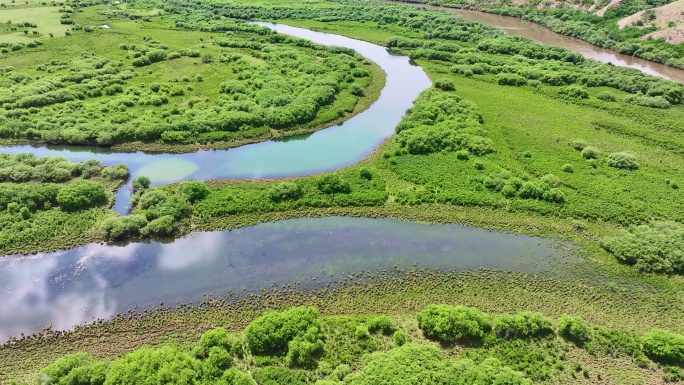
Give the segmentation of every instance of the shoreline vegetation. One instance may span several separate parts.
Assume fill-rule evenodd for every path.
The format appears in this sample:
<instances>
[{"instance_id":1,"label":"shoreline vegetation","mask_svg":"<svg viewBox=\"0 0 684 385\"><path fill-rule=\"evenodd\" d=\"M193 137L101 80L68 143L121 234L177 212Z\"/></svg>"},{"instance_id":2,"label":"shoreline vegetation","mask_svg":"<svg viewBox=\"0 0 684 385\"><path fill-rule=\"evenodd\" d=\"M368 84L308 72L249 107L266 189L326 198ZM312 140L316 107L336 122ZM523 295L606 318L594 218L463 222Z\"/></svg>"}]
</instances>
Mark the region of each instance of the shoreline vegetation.
<instances>
[{"instance_id":1,"label":"shoreline vegetation","mask_svg":"<svg viewBox=\"0 0 684 385\"><path fill-rule=\"evenodd\" d=\"M208 294L202 303L163 304L153 309L131 309L109 320L98 320L66 332L49 330L15 338L0 347L0 382L35 381L38 374L69 377L91 385L125 383L126 373L157 363L184 369L186 383L273 384L283 383L329 385L371 378L388 380L388 367L406 367L405 354L422 360L405 376L420 375L427 366L463 379L465 366L476 376L480 369L508 375L509 383L655 383L684 380L684 352L681 253L667 238L683 235L684 205L679 205L684 153L684 86L627 69L596 63L569 51L506 35L443 12L348 0L298 2L293 0L193 3L171 0L163 4L148 0L116 13L83 12L92 22L133 16L145 9L164 10L155 22L172 19L167 14L190 15L212 27L220 21L262 19L368 40L407 55L425 70L435 86L421 94L397 128L396 134L360 163L332 173L275 180L186 182L151 188L147 178L134 179L133 211L127 216L96 214L88 224L103 241L181 236L193 232L236 228L266 221L306 216L351 215L439 223L459 223L574 241L586 266L563 277L479 269L466 272L417 269L357 272L351 265L347 278L334 283L319 277L303 277L300 283L280 282L256 292ZM38 214L18 203L6 212L29 221ZM65 240L54 233L46 249ZM92 356L64 356L84 351ZM317 307L302 310L292 306Z\"/></svg>"},{"instance_id":2,"label":"shoreline vegetation","mask_svg":"<svg viewBox=\"0 0 684 385\"><path fill-rule=\"evenodd\" d=\"M390 333L381 344L382 333L356 337L357 326L363 326L365 335L374 329L369 322L381 314L388 314L410 341L438 346L448 357L469 357L479 363L491 356L532 375L535 383L573 378L575 361L591 370L593 380L599 375L613 379L612 383L653 380L676 374L676 366L660 365L640 357L639 337L653 329L663 328L682 333L676 296L666 291L655 291L635 281L627 299L623 290L607 284L590 284L580 279L549 278L522 273L484 270L465 272L416 269L350 273L348 277L336 283L304 278L300 284L278 283L257 293L231 293L226 296L207 295L201 303L166 304L156 309L131 309L109 321L99 320L67 332L47 331L12 340L0 346L3 368L0 380L32 381L36 373L59 357L80 352L86 352L107 363L142 346L152 347L173 346L183 352L190 352L203 333L219 326L228 329L244 348L248 347L240 331L256 318L271 310L283 311L294 306L313 306L319 310L328 332L338 331L324 340L323 355L316 354L317 360L349 365L356 371L362 367L359 359L366 353L391 349L394 344ZM553 333L539 340L533 338L522 345L516 344L517 354L501 346L505 339L491 341L484 346L477 343L461 341L441 345L418 330L414 315L434 303L469 306L498 315L519 313L523 309L561 320L566 313L578 318L586 331L579 341ZM281 367L314 375L303 383L314 383L326 373L319 363L313 365L285 364L285 354L276 354L268 359L260 359L247 353L249 359L234 357L242 363L236 367L252 372L261 367ZM478 348L482 356L471 356L463 351ZM377 342L368 346L362 343L366 337ZM525 349L532 349L534 356L526 356ZM603 277L621 280L617 275Z\"/></svg>"},{"instance_id":3,"label":"shoreline vegetation","mask_svg":"<svg viewBox=\"0 0 684 385\"><path fill-rule=\"evenodd\" d=\"M520 6L508 7L492 4L475 4L466 0L443 0L439 1L421 0L380 0L388 3L420 5L432 5L455 9L470 10L517 18L536 23L562 35L577 38L593 45L627 55L659 63L673 68L684 69L684 43L673 44L663 41L650 39L642 40L636 38L652 33L654 29L642 24L642 28L627 27L624 31L618 27L618 21L630 14L651 8L651 4L647 2L624 1L618 3L601 16L572 7L551 9ZM662 3L667 4L669 0Z\"/></svg>"}]
</instances>

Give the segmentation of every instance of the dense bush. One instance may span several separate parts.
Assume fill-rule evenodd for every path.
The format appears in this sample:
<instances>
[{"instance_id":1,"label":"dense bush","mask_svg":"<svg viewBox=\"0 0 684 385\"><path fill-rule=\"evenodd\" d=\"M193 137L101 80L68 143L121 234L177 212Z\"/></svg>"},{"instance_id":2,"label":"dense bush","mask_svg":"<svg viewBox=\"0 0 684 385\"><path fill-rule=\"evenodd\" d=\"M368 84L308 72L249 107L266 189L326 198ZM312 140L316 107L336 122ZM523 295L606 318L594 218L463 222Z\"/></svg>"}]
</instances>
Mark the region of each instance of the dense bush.
<instances>
[{"instance_id":1,"label":"dense bush","mask_svg":"<svg viewBox=\"0 0 684 385\"><path fill-rule=\"evenodd\" d=\"M151 181L149 177L145 176L139 176L132 181L132 187L134 191L144 190L150 187Z\"/></svg>"},{"instance_id":2,"label":"dense bush","mask_svg":"<svg viewBox=\"0 0 684 385\"><path fill-rule=\"evenodd\" d=\"M321 352L323 335L318 317L318 309L311 307L295 307L283 312L271 311L264 314L249 324L245 330L245 334L249 347L253 354L260 355L265 354L269 355L286 353L288 361L292 364L307 365L311 363L314 356Z\"/></svg>"},{"instance_id":3,"label":"dense bush","mask_svg":"<svg viewBox=\"0 0 684 385\"><path fill-rule=\"evenodd\" d=\"M106 237L112 239L118 239L127 236L134 236L140 234L141 230L147 225L147 219L141 215L127 215L129 216L117 217L108 217L101 223L100 228L105 234ZM149 229L151 235L153 229ZM157 229L157 226L153 227Z\"/></svg>"},{"instance_id":4,"label":"dense bush","mask_svg":"<svg viewBox=\"0 0 684 385\"><path fill-rule=\"evenodd\" d=\"M435 80L434 85L437 88L446 91L450 91L455 90L455 86L454 82L449 79L444 78L440 78L440 79Z\"/></svg>"},{"instance_id":5,"label":"dense bush","mask_svg":"<svg viewBox=\"0 0 684 385\"><path fill-rule=\"evenodd\" d=\"M519 314L507 315L502 315L498 316L494 319L493 328L498 337L507 339L516 338L528 338L541 337L553 333L553 326L551 320L538 313L524 312Z\"/></svg>"},{"instance_id":6,"label":"dense bush","mask_svg":"<svg viewBox=\"0 0 684 385\"><path fill-rule=\"evenodd\" d=\"M684 366L684 335L683 335L660 329L655 329L642 336L641 340L643 347L645 353L656 361L666 364Z\"/></svg>"},{"instance_id":7,"label":"dense bush","mask_svg":"<svg viewBox=\"0 0 684 385\"><path fill-rule=\"evenodd\" d=\"M611 167L622 169L634 170L639 168L639 164L636 159L635 155L625 152L616 152L608 155L607 160L607 164Z\"/></svg>"},{"instance_id":8,"label":"dense bush","mask_svg":"<svg viewBox=\"0 0 684 385\"><path fill-rule=\"evenodd\" d=\"M601 92L596 95L597 99L599 99L605 101L613 102L617 100L616 96L612 93L608 92L603 91L605 92Z\"/></svg>"},{"instance_id":9,"label":"dense bush","mask_svg":"<svg viewBox=\"0 0 684 385\"><path fill-rule=\"evenodd\" d=\"M494 152L493 142L484 136L481 126L481 115L477 112L472 104L465 101L455 95L434 90L429 90L422 93L416 101L414 106L408 113L397 127L397 134L394 141L399 147L405 149L411 154L428 154L443 151L456 151L464 149L475 155L480 156Z\"/></svg>"},{"instance_id":10,"label":"dense bush","mask_svg":"<svg viewBox=\"0 0 684 385\"><path fill-rule=\"evenodd\" d=\"M42 370L38 375L41 384L46 385L76 384L91 385L100 385L104 383L108 367L105 363L95 361L92 356L86 353L77 353L63 356Z\"/></svg>"},{"instance_id":11,"label":"dense bush","mask_svg":"<svg viewBox=\"0 0 684 385\"><path fill-rule=\"evenodd\" d=\"M588 159L596 159L600 158L601 154L601 152L595 147L591 146L587 146L582 150L581 154L583 158Z\"/></svg>"},{"instance_id":12,"label":"dense bush","mask_svg":"<svg viewBox=\"0 0 684 385\"><path fill-rule=\"evenodd\" d=\"M417 318L419 323L419 327L427 337L437 339L443 342L470 341L476 341L482 339L491 329L491 322L488 315L474 308L464 306L438 305L430 305L425 309L417 314Z\"/></svg>"},{"instance_id":13,"label":"dense bush","mask_svg":"<svg viewBox=\"0 0 684 385\"><path fill-rule=\"evenodd\" d=\"M381 385L414 385L423 384L428 385L465 384L476 383L486 385L502 384L519 385L532 385L531 381L522 374L502 365L500 361L492 358L486 360L478 365L467 359L452 361L443 356L437 347L408 343L387 352L377 352L365 357L361 371L351 374L345 378L345 384L356 385L374 384Z\"/></svg>"},{"instance_id":14,"label":"dense bush","mask_svg":"<svg viewBox=\"0 0 684 385\"><path fill-rule=\"evenodd\" d=\"M577 99L585 99L589 98L589 94L587 90L583 87L578 85L571 85L566 87L562 87L558 89L558 93L568 98Z\"/></svg>"},{"instance_id":15,"label":"dense bush","mask_svg":"<svg viewBox=\"0 0 684 385\"><path fill-rule=\"evenodd\" d=\"M653 97L636 95L631 95L624 98L624 102L641 106L655 108L665 109L670 107L670 103L664 97L658 96Z\"/></svg>"},{"instance_id":16,"label":"dense bush","mask_svg":"<svg viewBox=\"0 0 684 385\"><path fill-rule=\"evenodd\" d=\"M278 202L286 200L295 199L299 198L302 194L302 190L300 186L293 182L282 182L275 185L269 189L268 193L271 200Z\"/></svg>"},{"instance_id":17,"label":"dense bush","mask_svg":"<svg viewBox=\"0 0 684 385\"><path fill-rule=\"evenodd\" d=\"M72 211L79 210L94 206L105 204L107 201L107 196L103 185L97 182L85 180L76 180L61 187L56 197L57 202L63 209Z\"/></svg>"},{"instance_id":18,"label":"dense bush","mask_svg":"<svg viewBox=\"0 0 684 385\"><path fill-rule=\"evenodd\" d=\"M382 315L371 319L368 323L368 330L372 333L379 332L383 334L388 335L392 333L394 329L392 319L386 315Z\"/></svg>"},{"instance_id":19,"label":"dense bush","mask_svg":"<svg viewBox=\"0 0 684 385\"><path fill-rule=\"evenodd\" d=\"M580 346L583 345L591 340L591 330L584 320L579 317L564 315L557 320L557 325L560 335Z\"/></svg>"},{"instance_id":20,"label":"dense bush","mask_svg":"<svg viewBox=\"0 0 684 385\"><path fill-rule=\"evenodd\" d=\"M634 266L641 271L659 273L684 273L684 226L674 222L655 222L649 225L630 226L622 235L614 237L608 237L602 240L602 246L621 261Z\"/></svg>"},{"instance_id":21,"label":"dense bush","mask_svg":"<svg viewBox=\"0 0 684 385\"><path fill-rule=\"evenodd\" d=\"M320 177L317 182L318 189L325 194L348 193L351 191L351 186L347 180L343 179L339 174L333 173L329 173L331 174L326 174Z\"/></svg>"},{"instance_id":22,"label":"dense bush","mask_svg":"<svg viewBox=\"0 0 684 385\"><path fill-rule=\"evenodd\" d=\"M503 73L499 73L496 78L498 84L502 85L517 86L521 86L527 84L527 80L525 77L515 74Z\"/></svg>"}]
</instances>

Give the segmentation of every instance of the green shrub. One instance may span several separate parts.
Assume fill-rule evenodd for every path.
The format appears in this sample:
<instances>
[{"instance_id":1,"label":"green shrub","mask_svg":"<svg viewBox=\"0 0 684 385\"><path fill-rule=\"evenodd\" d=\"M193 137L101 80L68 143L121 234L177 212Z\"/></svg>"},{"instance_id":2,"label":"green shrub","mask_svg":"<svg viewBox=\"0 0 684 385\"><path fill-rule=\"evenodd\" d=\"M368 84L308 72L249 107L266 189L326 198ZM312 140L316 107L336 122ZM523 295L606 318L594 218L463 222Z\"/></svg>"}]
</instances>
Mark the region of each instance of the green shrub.
<instances>
[{"instance_id":1,"label":"green shrub","mask_svg":"<svg viewBox=\"0 0 684 385\"><path fill-rule=\"evenodd\" d=\"M149 177L145 176L139 176L133 180L132 185L134 191L143 190L149 188L151 181Z\"/></svg>"},{"instance_id":2,"label":"green shrub","mask_svg":"<svg viewBox=\"0 0 684 385\"><path fill-rule=\"evenodd\" d=\"M521 86L527 84L527 79L524 77L516 74L504 73L499 73L496 78L498 85Z\"/></svg>"},{"instance_id":3,"label":"green shrub","mask_svg":"<svg viewBox=\"0 0 684 385\"><path fill-rule=\"evenodd\" d=\"M294 371L288 368L280 367L269 366L257 369L252 372L252 376L258 385L278 385L282 384L295 385L307 385L306 380L305 373Z\"/></svg>"},{"instance_id":4,"label":"green shrub","mask_svg":"<svg viewBox=\"0 0 684 385\"><path fill-rule=\"evenodd\" d=\"M146 236L167 236L172 234L174 230L174 217L170 215L166 215L152 220L144 227L140 230L140 234Z\"/></svg>"},{"instance_id":5,"label":"green shrub","mask_svg":"<svg viewBox=\"0 0 684 385\"><path fill-rule=\"evenodd\" d=\"M191 203L201 200L207 197L209 193L209 189L206 187L205 183L198 181L188 181L182 182L179 186L180 192L186 196Z\"/></svg>"},{"instance_id":6,"label":"green shrub","mask_svg":"<svg viewBox=\"0 0 684 385\"><path fill-rule=\"evenodd\" d=\"M464 306L438 305L433 304L417 314L417 318L419 323L419 327L427 337L437 339L443 342L470 341L476 341L482 339L491 329L491 322L488 315L474 308Z\"/></svg>"},{"instance_id":7,"label":"green shrub","mask_svg":"<svg viewBox=\"0 0 684 385\"><path fill-rule=\"evenodd\" d=\"M657 96L653 97L638 95L630 95L624 98L624 102L640 106L654 108L665 109L670 108L670 104L668 100L661 96Z\"/></svg>"},{"instance_id":8,"label":"green shrub","mask_svg":"<svg viewBox=\"0 0 684 385\"><path fill-rule=\"evenodd\" d=\"M616 101L616 97L613 93L602 91L604 92L600 92L596 95L597 99L605 101L613 102Z\"/></svg>"},{"instance_id":9,"label":"green shrub","mask_svg":"<svg viewBox=\"0 0 684 385\"><path fill-rule=\"evenodd\" d=\"M322 340L323 335L318 327L309 327L307 331L302 335L295 336L288 344L288 348L286 358L286 363L291 366L298 366L311 368L316 366L315 357L316 357L323 352L324 344Z\"/></svg>"},{"instance_id":10,"label":"green shrub","mask_svg":"<svg viewBox=\"0 0 684 385\"><path fill-rule=\"evenodd\" d=\"M502 315L495 318L493 328L498 337L507 339L518 338L528 338L541 337L553 333L553 326L551 320L538 313L524 312L519 314L509 315Z\"/></svg>"},{"instance_id":11,"label":"green shrub","mask_svg":"<svg viewBox=\"0 0 684 385\"><path fill-rule=\"evenodd\" d=\"M531 381L522 374L502 365L500 361L492 358L488 358L478 365L468 359L462 359L453 361L445 357L437 347L412 343L408 343L386 352L375 352L363 358L363 368L359 371L348 375L345 379L345 384L354 385L364 385L368 384L383 385L436 385L459 384L489 384L532 385Z\"/></svg>"},{"instance_id":12,"label":"green shrub","mask_svg":"<svg viewBox=\"0 0 684 385\"><path fill-rule=\"evenodd\" d=\"M331 174L326 174L318 178L317 183L317 188L322 192L326 194L347 193L351 192L351 186L349 182L342 178L339 174L335 173L329 173Z\"/></svg>"},{"instance_id":13,"label":"green shrub","mask_svg":"<svg viewBox=\"0 0 684 385\"><path fill-rule=\"evenodd\" d=\"M449 79L445 78L438 78L440 79L435 80L434 86L439 89L446 91L451 91L455 90L455 85L453 81Z\"/></svg>"},{"instance_id":14,"label":"green shrub","mask_svg":"<svg viewBox=\"0 0 684 385\"><path fill-rule=\"evenodd\" d=\"M562 171L568 173L573 173L574 171L574 169L572 165L570 164L564 164L561 168Z\"/></svg>"},{"instance_id":15,"label":"green shrub","mask_svg":"<svg viewBox=\"0 0 684 385\"><path fill-rule=\"evenodd\" d=\"M571 144L573 148L579 151L580 151L584 150L587 146L587 144L585 141L579 140L574 140Z\"/></svg>"},{"instance_id":16,"label":"green shrub","mask_svg":"<svg viewBox=\"0 0 684 385\"><path fill-rule=\"evenodd\" d=\"M556 175L552 174L546 174L540 178L540 181L547 184L552 188L558 187L562 184L560 180Z\"/></svg>"},{"instance_id":17,"label":"green shrub","mask_svg":"<svg viewBox=\"0 0 684 385\"><path fill-rule=\"evenodd\" d=\"M202 359L208 357L210 348L218 347L229 352L231 351L233 341L229 338L226 328L218 327L203 333L197 346L193 350L192 355Z\"/></svg>"},{"instance_id":18,"label":"green shrub","mask_svg":"<svg viewBox=\"0 0 684 385\"><path fill-rule=\"evenodd\" d=\"M368 330L373 333L379 332L383 334L388 335L393 332L393 326L392 319L386 315L382 315L371 319L368 323Z\"/></svg>"},{"instance_id":19,"label":"green shrub","mask_svg":"<svg viewBox=\"0 0 684 385\"><path fill-rule=\"evenodd\" d=\"M357 83L351 83L348 87L348 91L353 95L358 96L362 96L364 92L364 90L362 86Z\"/></svg>"},{"instance_id":20,"label":"green shrub","mask_svg":"<svg viewBox=\"0 0 684 385\"><path fill-rule=\"evenodd\" d=\"M270 199L275 202L279 202L287 200L294 200L300 198L302 195L302 191L301 187L297 183L291 182L282 182L275 185L268 190L268 194Z\"/></svg>"},{"instance_id":21,"label":"green shrub","mask_svg":"<svg viewBox=\"0 0 684 385\"><path fill-rule=\"evenodd\" d=\"M359 174L362 179L371 180L372 180L373 176L371 171L367 168L366 167L362 167L359 171Z\"/></svg>"},{"instance_id":22,"label":"green shrub","mask_svg":"<svg viewBox=\"0 0 684 385\"><path fill-rule=\"evenodd\" d=\"M589 94L587 90L583 87L578 85L570 85L568 86L559 88L557 92L567 98L574 99L585 99L589 98Z\"/></svg>"},{"instance_id":23,"label":"green shrub","mask_svg":"<svg viewBox=\"0 0 684 385\"><path fill-rule=\"evenodd\" d=\"M582 346L591 340L591 329L582 318L573 316L563 315L557 320L557 326L560 334L566 339L573 342L579 346Z\"/></svg>"},{"instance_id":24,"label":"green shrub","mask_svg":"<svg viewBox=\"0 0 684 385\"><path fill-rule=\"evenodd\" d=\"M369 337L369 331L367 327L362 325L358 325L355 329L355 338L362 340L365 339Z\"/></svg>"},{"instance_id":25,"label":"green shrub","mask_svg":"<svg viewBox=\"0 0 684 385\"><path fill-rule=\"evenodd\" d=\"M303 341L313 344L318 344L318 341L324 338L318 318L318 309L311 307L295 307L283 312L272 311L264 314L249 324L245 330L245 334L249 347L253 354L277 354L286 353L290 343L296 339L295 345L300 345ZM296 360L308 359L308 357L303 357Z\"/></svg>"},{"instance_id":26,"label":"green shrub","mask_svg":"<svg viewBox=\"0 0 684 385\"><path fill-rule=\"evenodd\" d=\"M616 152L608 155L607 160L608 165L611 167L622 169L634 170L639 168L639 164L637 161L635 156L629 153L625 152Z\"/></svg>"},{"instance_id":27,"label":"green shrub","mask_svg":"<svg viewBox=\"0 0 684 385\"><path fill-rule=\"evenodd\" d=\"M407 339L406 334L402 331L397 331L393 333L392 337L393 341L397 347L403 346L407 341Z\"/></svg>"},{"instance_id":28,"label":"green shrub","mask_svg":"<svg viewBox=\"0 0 684 385\"><path fill-rule=\"evenodd\" d=\"M110 217L105 219L100 225L100 229L105 232L105 237L112 239L118 239L127 236L131 236L138 235L143 227L147 224L147 219L141 215L128 215L130 216L116 217Z\"/></svg>"},{"instance_id":29,"label":"green shrub","mask_svg":"<svg viewBox=\"0 0 684 385\"><path fill-rule=\"evenodd\" d=\"M661 363L682 366L684 365L684 335L675 333L661 329L655 329L642 336L641 340L643 347L645 353L654 360Z\"/></svg>"},{"instance_id":30,"label":"green shrub","mask_svg":"<svg viewBox=\"0 0 684 385\"><path fill-rule=\"evenodd\" d=\"M659 273L684 273L684 235L684 226L675 222L655 222L649 225L631 226L619 236L604 238L601 243L603 247L621 261L633 266L641 271Z\"/></svg>"},{"instance_id":31,"label":"green shrub","mask_svg":"<svg viewBox=\"0 0 684 385\"><path fill-rule=\"evenodd\" d=\"M63 356L55 361L40 372L37 377L37 383L48 385L68 384L99 385L104 383L107 370L107 365L103 363L97 363L88 353L82 353L71 354Z\"/></svg>"},{"instance_id":32,"label":"green shrub","mask_svg":"<svg viewBox=\"0 0 684 385\"><path fill-rule=\"evenodd\" d=\"M76 180L61 187L56 198L57 202L64 210L73 211L101 205L107 203L107 196L103 184L97 182L86 180Z\"/></svg>"},{"instance_id":33,"label":"green shrub","mask_svg":"<svg viewBox=\"0 0 684 385\"><path fill-rule=\"evenodd\" d=\"M469 152L466 150L460 150L456 152L456 155L457 159L462 160L468 160L469 158Z\"/></svg>"},{"instance_id":34,"label":"green shrub","mask_svg":"<svg viewBox=\"0 0 684 385\"><path fill-rule=\"evenodd\" d=\"M148 348L141 348L114 361L111 365L104 385L127 384L141 384L164 383L168 384L197 383L202 379L202 367L201 362L174 347L166 346L158 349Z\"/></svg>"},{"instance_id":35,"label":"green shrub","mask_svg":"<svg viewBox=\"0 0 684 385\"><path fill-rule=\"evenodd\" d=\"M601 154L599 150L595 147L591 146L587 146L582 150L581 154L583 158L588 159L596 159L600 158Z\"/></svg>"}]
</instances>

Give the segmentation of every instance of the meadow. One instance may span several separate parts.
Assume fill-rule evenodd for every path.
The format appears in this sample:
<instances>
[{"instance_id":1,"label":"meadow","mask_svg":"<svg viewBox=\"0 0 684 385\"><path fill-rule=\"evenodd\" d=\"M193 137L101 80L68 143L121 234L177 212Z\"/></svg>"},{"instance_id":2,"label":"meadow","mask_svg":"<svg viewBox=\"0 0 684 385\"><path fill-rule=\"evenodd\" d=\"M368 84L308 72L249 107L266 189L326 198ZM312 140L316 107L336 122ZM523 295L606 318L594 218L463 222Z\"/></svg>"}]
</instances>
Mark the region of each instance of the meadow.
<instances>
[{"instance_id":1,"label":"meadow","mask_svg":"<svg viewBox=\"0 0 684 385\"><path fill-rule=\"evenodd\" d=\"M40 143L112 146L119 151L140 150L174 152L195 151L200 148L227 148L269 139L311 132L342 121L367 108L378 96L384 84L384 75L378 67L350 50L338 50L275 34L266 28L236 22L219 24L204 16L138 18L125 11L94 7L65 14L75 31L65 38L41 40L38 46L22 48L15 44L3 49L0 103L2 107L0 137L8 141L36 141Z\"/></svg>"}]
</instances>

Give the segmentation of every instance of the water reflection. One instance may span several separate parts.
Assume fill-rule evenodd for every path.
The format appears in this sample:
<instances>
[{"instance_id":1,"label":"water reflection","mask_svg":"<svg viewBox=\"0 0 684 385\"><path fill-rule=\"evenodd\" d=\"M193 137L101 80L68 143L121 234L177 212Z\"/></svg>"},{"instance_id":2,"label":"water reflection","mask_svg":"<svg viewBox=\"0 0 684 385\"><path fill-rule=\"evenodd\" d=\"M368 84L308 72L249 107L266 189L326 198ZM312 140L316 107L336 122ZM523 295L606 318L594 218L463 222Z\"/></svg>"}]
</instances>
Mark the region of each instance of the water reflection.
<instances>
[{"instance_id":1,"label":"water reflection","mask_svg":"<svg viewBox=\"0 0 684 385\"><path fill-rule=\"evenodd\" d=\"M277 283L289 283L318 275L323 280L340 279L348 273L417 265L422 267L466 270L480 267L530 272L557 271L554 267L561 257L554 241L454 225L434 226L381 219L334 217L326 218L289 220L258 225L233 231L197 233L170 243L149 242L115 246L92 244L71 250L25 257L5 257L0 262L0 341L23 333L33 333L49 325L55 330L63 330L100 318L106 319L133 307L146 308L157 306L162 301L166 303L187 302L201 299L204 294L225 295L229 291L256 290Z\"/></svg>"}]
</instances>

